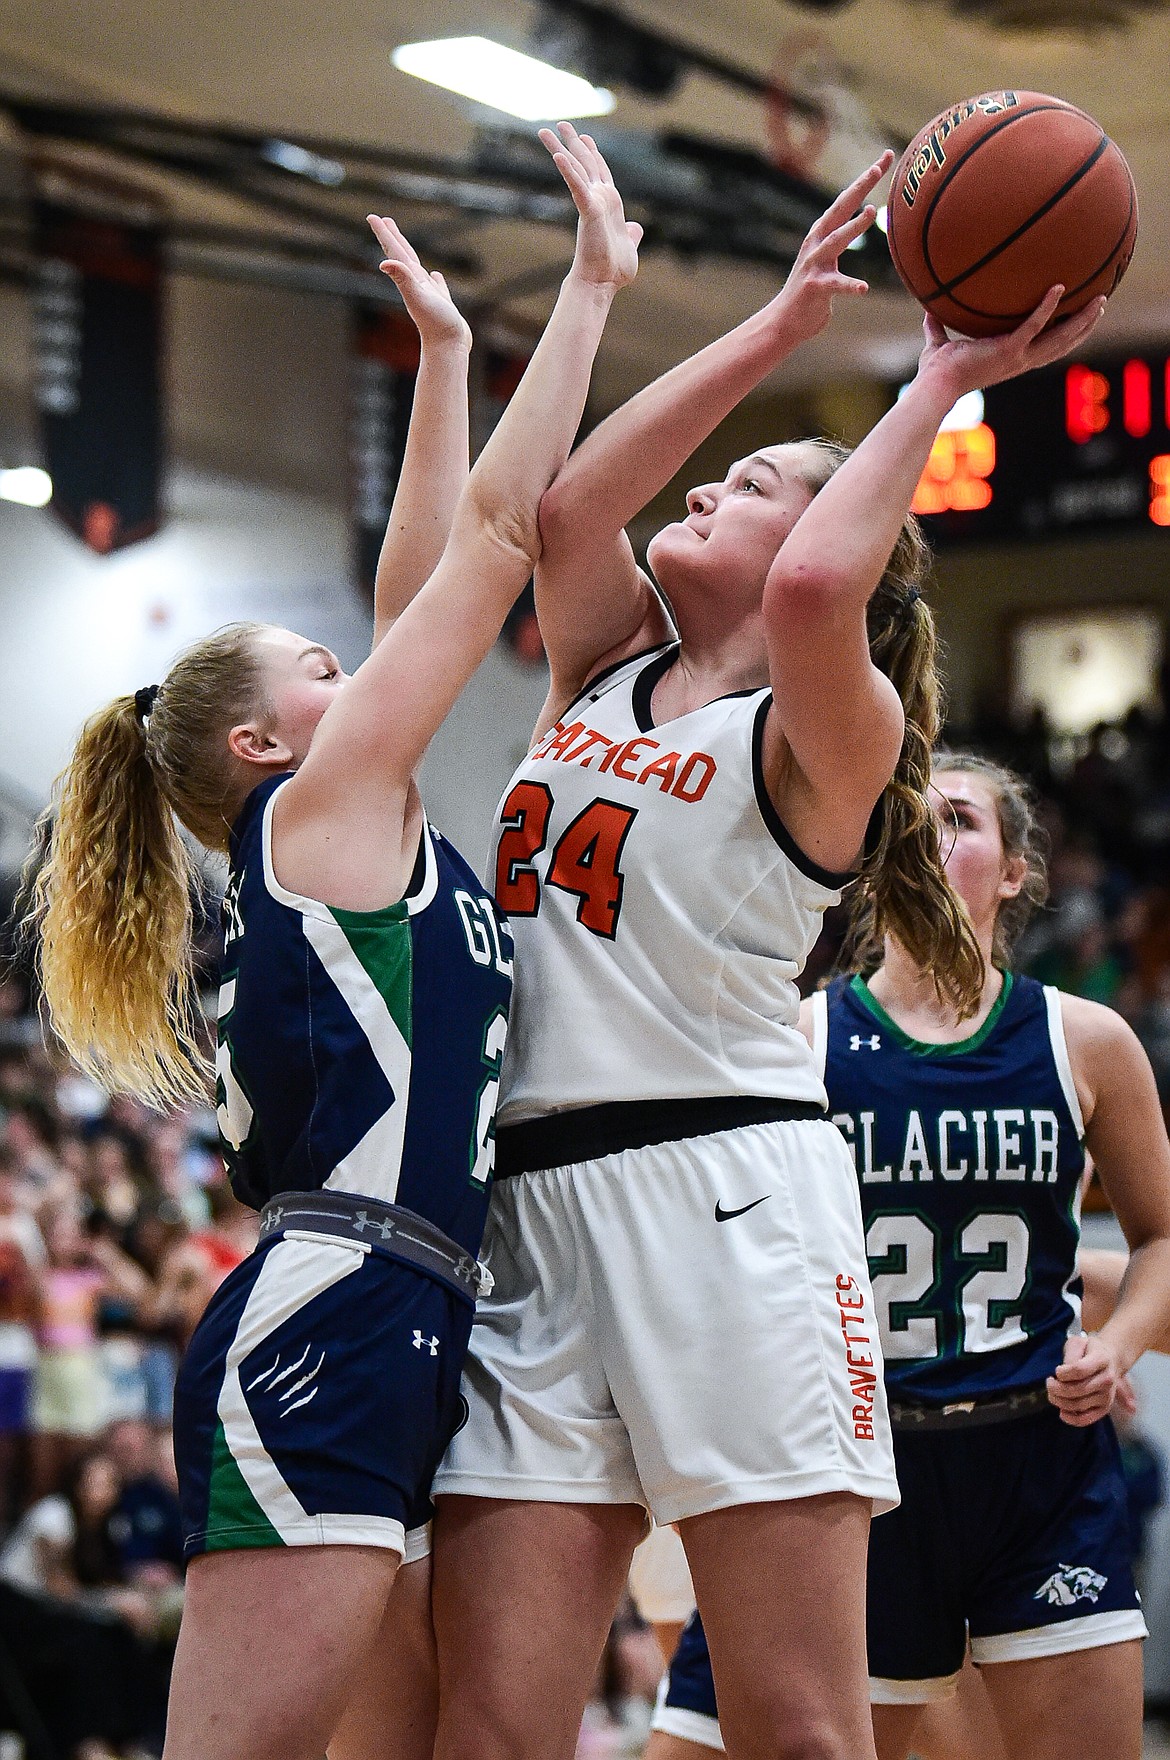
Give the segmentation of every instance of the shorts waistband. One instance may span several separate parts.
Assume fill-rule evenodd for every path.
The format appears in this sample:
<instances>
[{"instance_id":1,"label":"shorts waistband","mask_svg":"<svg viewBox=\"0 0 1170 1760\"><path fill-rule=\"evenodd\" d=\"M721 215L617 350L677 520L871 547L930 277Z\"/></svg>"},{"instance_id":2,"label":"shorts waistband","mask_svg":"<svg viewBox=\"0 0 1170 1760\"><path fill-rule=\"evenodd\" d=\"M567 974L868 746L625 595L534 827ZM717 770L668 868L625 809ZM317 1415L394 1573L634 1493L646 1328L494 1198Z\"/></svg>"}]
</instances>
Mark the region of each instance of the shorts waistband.
<instances>
[{"instance_id":1,"label":"shorts waistband","mask_svg":"<svg viewBox=\"0 0 1170 1760\"><path fill-rule=\"evenodd\" d=\"M1007 1393L933 1406L889 1400L890 1427L896 1432L912 1432L945 1430L956 1431L1011 1421L1052 1408L1043 1384L1011 1390Z\"/></svg>"},{"instance_id":2,"label":"shorts waistband","mask_svg":"<svg viewBox=\"0 0 1170 1760\"><path fill-rule=\"evenodd\" d=\"M567 1164L594 1160L610 1154L717 1133L751 1124L826 1119L825 1110L817 1103L765 1097L724 1096L716 1097L605 1103L496 1128L496 1180Z\"/></svg>"},{"instance_id":3,"label":"shorts waistband","mask_svg":"<svg viewBox=\"0 0 1170 1760\"><path fill-rule=\"evenodd\" d=\"M260 1219L260 1240L291 1231L304 1231L357 1242L382 1255L410 1265L439 1280L470 1303L493 1287L490 1273L470 1254L430 1221L407 1208L355 1194L323 1190L309 1193L287 1192L275 1195L263 1208Z\"/></svg>"}]
</instances>

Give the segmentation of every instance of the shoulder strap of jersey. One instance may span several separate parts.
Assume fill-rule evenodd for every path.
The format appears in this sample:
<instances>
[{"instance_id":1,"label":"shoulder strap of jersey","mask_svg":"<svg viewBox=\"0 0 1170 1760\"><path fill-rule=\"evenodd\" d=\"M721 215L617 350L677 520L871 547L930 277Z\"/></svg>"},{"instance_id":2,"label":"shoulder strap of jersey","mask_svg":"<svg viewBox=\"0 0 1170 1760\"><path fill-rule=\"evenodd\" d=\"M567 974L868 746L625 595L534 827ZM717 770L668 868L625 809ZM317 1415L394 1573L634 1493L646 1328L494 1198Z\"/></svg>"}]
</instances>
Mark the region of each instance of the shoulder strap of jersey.
<instances>
[{"instance_id":1,"label":"shoulder strap of jersey","mask_svg":"<svg viewBox=\"0 0 1170 1760\"><path fill-rule=\"evenodd\" d=\"M828 993L826 989L818 989L811 994L810 1001L812 1028L812 1051L817 1074L824 1081L826 1071L828 1040Z\"/></svg>"},{"instance_id":2,"label":"shoulder strap of jersey","mask_svg":"<svg viewBox=\"0 0 1170 1760\"><path fill-rule=\"evenodd\" d=\"M272 849L272 821L274 805L280 786L273 788L264 804L261 835L264 883L269 896L278 903L299 913L304 919L315 919L333 926L337 920L336 913L321 901L287 890L276 875ZM438 862L432 831L424 816L420 837L420 847L406 896L398 903L405 907L406 916L417 916L432 903L438 891ZM346 916L380 918L386 910L399 908L394 905L370 912L346 912ZM290 778L281 777L281 785Z\"/></svg>"},{"instance_id":3,"label":"shoulder strap of jersey","mask_svg":"<svg viewBox=\"0 0 1170 1760\"><path fill-rule=\"evenodd\" d=\"M586 684L566 706L558 718L563 722L577 706L587 700L592 702L631 679L651 659L679 646L675 637L666 642L660 643L602 669Z\"/></svg>"},{"instance_id":4,"label":"shoulder strap of jersey","mask_svg":"<svg viewBox=\"0 0 1170 1760\"><path fill-rule=\"evenodd\" d=\"M1052 986L1044 986L1044 999L1046 1004L1049 1036L1054 1062L1063 1093L1079 1139L1084 1140L1085 1125L1069 1057L1063 1019L1060 990Z\"/></svg>"}]
</instances>

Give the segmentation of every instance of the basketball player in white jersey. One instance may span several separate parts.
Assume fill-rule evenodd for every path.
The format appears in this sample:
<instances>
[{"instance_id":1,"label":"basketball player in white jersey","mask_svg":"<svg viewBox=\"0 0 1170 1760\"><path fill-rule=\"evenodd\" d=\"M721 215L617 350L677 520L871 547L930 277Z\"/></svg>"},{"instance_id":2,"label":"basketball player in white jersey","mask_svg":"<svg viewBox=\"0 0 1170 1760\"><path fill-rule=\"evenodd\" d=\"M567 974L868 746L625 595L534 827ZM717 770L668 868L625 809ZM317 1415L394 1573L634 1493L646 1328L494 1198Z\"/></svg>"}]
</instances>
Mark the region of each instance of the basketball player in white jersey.
<instances>
[{"instance_id":1,"label":"basketball player in white jersey","mask_svg":"<svg viewBox=\"0 0 1170 1760\"><path fill-rule=\"evenodd\" d=\"M941 871L925 790L938 711L932 621L919 592L927 553L906 512L941 419L965 391L1049 362L1088 335L1104 304L1047 334L1059 289L1010 338L952 342L932 320L915 383L849 459L815 442L765 448L688 497L688 516L653 540L648 557L682 634L677 640L655 585L638 568L623 529L745 392L829 319L832 299L865 291L837 268L840 253L874 221L867 198L888 167L888 154L846 190L808 236L786 288L759 314L645 391L593 432L544 499L537 595L553 678L545 714L501 807L495 886L517 937L517 991L503 1080L488 1258L497 1290L479 1309L464 1386L470 1416L439 1471L434 1606L440 1658L440 1760L506 1760L571 1753L582 1706L646 1511L680 1525L715 1659L729 1748L740 1756L873 1757L864 1644L864 1570L870 1514L897 1501L880 1369L863 1399L851 1382L856 1336L875 1336L855 1178L797 1021L796 977L840 888L856 873L874 807L886 799L864 882L969 1013L983 988L983 959Z\"/></svg>"}]
</instances>

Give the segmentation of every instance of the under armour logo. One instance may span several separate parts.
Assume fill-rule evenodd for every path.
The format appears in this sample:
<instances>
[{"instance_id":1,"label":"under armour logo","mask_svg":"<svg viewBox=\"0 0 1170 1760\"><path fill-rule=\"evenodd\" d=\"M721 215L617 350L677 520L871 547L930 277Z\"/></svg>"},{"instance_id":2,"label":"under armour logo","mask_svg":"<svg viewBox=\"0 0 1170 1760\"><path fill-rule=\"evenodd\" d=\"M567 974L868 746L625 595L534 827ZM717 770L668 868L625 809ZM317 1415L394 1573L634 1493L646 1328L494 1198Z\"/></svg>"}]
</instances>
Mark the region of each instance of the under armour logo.
<instances>
[{"instance_id":1,"label":"under armour logo","mask_svg":"<svg viewBox=\"0 0 1170 1760\"><path fill-rule=\"evenodd\" d=\"M427 1340L419 1329L415 1329L413 1335L413 1346L418 1351L428 1347L432 1357L437 1357L440 1340L434 1335Z\"/></svg>"},{"instance_id":2,"label":"under armour logo","mask_svg":"<svg viewBox=\"0 0 1170 1760\"><path fill-rule=\"evenodd\" d=\"M849 1047L852 1052L859 1052L863 1045L874 1051L879 1050L881 1045L881 1036L876 1033L866 1038L857 1034L850 1035Z\"/></svg>"},{"instance_id":3,"label":"under armour logo","mask_svg":"<svg viewBox=\"0 0 1170 1760\"><path fill-rule=\"evenodd\" d=\"M391 1219L371 1219L366 1211L363 1209L356 1212L353 1221L354 1232L364 1233L368 1229L377 1229L384 1241L393 1237L396 1232L396 1225Z\"/></svg>"}]
</instances>

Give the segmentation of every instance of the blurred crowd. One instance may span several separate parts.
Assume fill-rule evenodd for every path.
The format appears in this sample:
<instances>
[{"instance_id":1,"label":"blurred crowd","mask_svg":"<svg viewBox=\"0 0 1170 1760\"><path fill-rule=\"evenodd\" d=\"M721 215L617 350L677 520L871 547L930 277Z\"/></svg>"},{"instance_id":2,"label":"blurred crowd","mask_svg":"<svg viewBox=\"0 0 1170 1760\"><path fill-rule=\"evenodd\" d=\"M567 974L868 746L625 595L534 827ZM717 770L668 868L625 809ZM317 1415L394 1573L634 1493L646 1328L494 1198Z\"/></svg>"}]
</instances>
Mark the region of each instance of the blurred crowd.
<instances>
[{"instance_id":1,"label":"blurred crowd","mask_svg":"<svg viewBox=\"0 0 1170 1760\"><path fill-rule=\"evenodd\" d=\"M42 1038L26 962L16 957L0 975L0 1727L25 1730L28 1752L81 1760L159 1752L167 1673L182 1602L181 1533L170 1438L173 1387L180 1354L212 1292L256 1242L256 1217L234 1200L220 1159L211 1107L164 1118L104 1093L61 1063ZM1038 720L1023 733L988 722L953 744L974 744L1023 770L1036 785L1051 846L1051 900L1021 947L1021 964L1044 980L1115 1006L1133 1023L1152 1059L1165 1105L1170 1109L1170 734L1166 722L1138 711L1077 740L1057 738ZM649 1633L628 1608L616 1627L581 1748L590 1755L638 1751L661 1661ZM208 998L214 993L214 930L209 912L204 957ZM832 934L809 972L822 972L832 951Z\"/></svg>"},{"instance_id":2,"label":"blurred crowd","mask_svg":"<svg viewBox=\"0 0 1170 1760\"><path fill-rule=\"evenodd\" d=\"M0 1728L21 1728L29 1751L83 1760L160 1751L167 1680L182 1598L182 1537L171 1443L172 1392L180 1355L213 1290L256 1243L256 1216L233 1198L218 1151L214 1115L209 1108L161 1119L133 1102L110 1100L92 1083L62 1067L46 1048L19 968L0 987Z\"/></svg>"}]
</instances>

